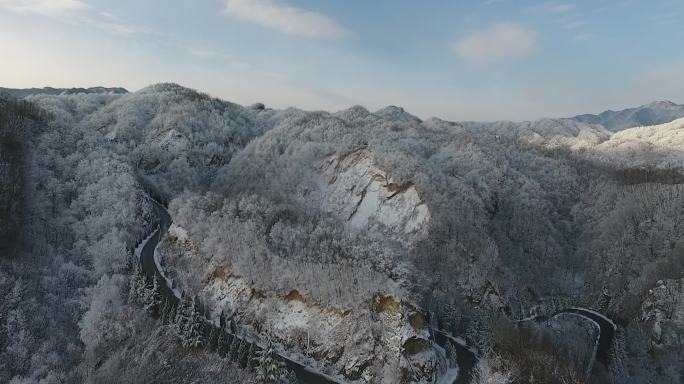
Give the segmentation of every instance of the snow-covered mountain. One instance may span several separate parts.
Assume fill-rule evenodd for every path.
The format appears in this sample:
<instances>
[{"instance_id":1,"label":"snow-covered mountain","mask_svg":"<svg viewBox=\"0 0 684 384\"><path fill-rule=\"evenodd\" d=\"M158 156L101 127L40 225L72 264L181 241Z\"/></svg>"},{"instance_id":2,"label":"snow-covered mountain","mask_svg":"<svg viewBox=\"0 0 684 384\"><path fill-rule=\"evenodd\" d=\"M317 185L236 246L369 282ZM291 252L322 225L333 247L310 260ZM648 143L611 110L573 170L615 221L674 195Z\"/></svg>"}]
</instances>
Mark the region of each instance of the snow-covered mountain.
<instances>
[{"instance_id":1,"label":"snow-covered mountain","mask_svg":"<svg viewBox=\"0 0 684 384\"><path fill-rule=\"evenodd\" d=\"M38 88L30 88L22 89L6 88L0 87L0 94L7 94L18 98L22 98L33 95L38 95L42 94L47 95L58 95L81 94L79 93L88 94L125 94L129 92L126 89L121 87L101 87L79 88L54 88L50 87Z\"/></svg>"},{"instance_id":2,"label":"snow-covered mountain","mask_svg":"<svg viewBox=\"0 0 684 384\"><path fill-rule=\"evenodd\" d=\"M485 366L506 375L541 378L542 383L570 382L585 375L586 361L574 366L580 356L591 355L596 329L591 323L573 318L551 319L544 325L521 326L514 320L553 313L564 306L579 306L606 313L622 327L609 368L590 373L594 382L609 374L614 383L677 382L682 322L681 283L684 266L684 189L681 174L684 163L684 120L615 132L582 118L490 123L422 120L395 106L372 113L359 105L336 113L270 109L260 104L247 108L173 84L159 84L128 94L66 92L34 94L21 102L46 112L14 137L1 129L1 140L22 140L24 167L0 152L0 180L22 184L27 198L20 210L14 207L16 191L0 190L0 209L20 215L27 243L12 261L0 267L0 330L10 330L21 337L0 337L0 382L20 377L35 383L64 374L70 382L127 382L139 375L163 372L165 382L198 381L218 360L210 348L182 348L174 340L186 337L179 315L162 322L152 320L153 296L132 289L129 251L157 225L149 194L166 202L174 225L161 239L156 255L174 283L211 319L243 337L256 340L341 381L355 383L428 383L462 359L434 343L435 328L476 352ZM242 343L223 360L248 361L249 352ZM14 110L0 108L0 125L5 115L20 123ZM656 103L649 108L662 112L677 107ZM141 365L140 356L163 356ZM227 365L231 370L250 373L236 365ZM140 376L138 382L154 381L154 377ZM623 125L637 121L632 115Z\"/></svg>"},{"instance_id":3,"label":"snow-covered mountain","mask_svg":"<svg viewBox=\"0 0 684 384\"><path fill-rule=\"evenodd\" d=\"M419 118L405 111L403 108L395 106L388 106L373 113L376 115L391 121L403 122L418 123L422 121Z\"/></svg>"},{"instance_id":4,"label":"snow-covered mountain","mask_svg":"<svg viewBox=\"0 0 684 384\"><path fill-rule=\"evenodd\" d=\"M661 124L669 122L679 118L684 117L684 105L679 105L669 101L658 101L634 108L617 111L608 110L597 115L589 114L578 115L572 118L578 121L589 124L596 124L601 125L610 131L616 132L625 129L641 126L648 126Z\"/></svg>"}]
</instances>

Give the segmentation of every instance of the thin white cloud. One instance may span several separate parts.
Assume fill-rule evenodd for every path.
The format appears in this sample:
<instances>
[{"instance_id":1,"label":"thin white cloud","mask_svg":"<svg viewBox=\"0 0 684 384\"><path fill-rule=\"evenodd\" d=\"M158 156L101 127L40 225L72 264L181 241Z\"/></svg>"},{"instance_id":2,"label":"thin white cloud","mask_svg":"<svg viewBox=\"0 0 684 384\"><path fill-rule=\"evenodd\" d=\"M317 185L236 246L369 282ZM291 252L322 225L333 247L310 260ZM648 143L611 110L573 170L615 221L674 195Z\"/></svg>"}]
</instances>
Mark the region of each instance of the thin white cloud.
<instances>
[{"instance_id":1,"label":"thin white cloud","mask_svg":"<svg viewBox=\"0 0 684 384\"><path fill-rule=\"evenodd\" d=\"M82 1L78 0L0 0L0 8L4 8L17 13L31 13L52 16L57 16L80 11L88 8L88 5Z\"/></svg>"},{"instance_id":2,"label":"thin white cloud","mask_svg":"<svg viewBox=\"0 0 684 384\"><path fill-rule=\"evenodd\" d=\"M531 55L538 51L538 34L525 25L511 22L495 24L483 30L473 32L462 37L453 44L452 48L458 56L467 61L476 64L483 64L499 62Z\"/></svg>"},{"instance_id":3,"label":"thin white cloud","mask_svg":"<svg viewBox=\"0 0 684 384\"><path fill-rule=\"evenodd\" d=\"M579 33L575 35L571 38L575 41L583 41L591 39L594 37L594 34L590 33Z\"/></svg>"},{"instance_id":4,"label":"thin white cloud","mask_svg":"<svg viewBox=\"0 0 684 384\"><path fill-rule=\"evenodd\" d=\"M19 14L36 14L57 19L65 23L86 25L100 29L111 34L125 37L129 37L144 32L144 30L128 24L113 14L104 11L100 11L81 0L0 0L0 7Z\"/></svg>"},{"instance_id":5,"label":"thin white cloud","mask_svg":"<svg viewBox=\"0 0 684 384\"><path fill-rule=\"evenodd\" d=\"M543 8L550 12L559 14L563 14L568 13L574 10L575 8L574 4L565 3L554 1L550 1L542 4Z\"/></svg>"},{"instance_id":6,"label":"thin white cloud","mask_svg":"<svg viewBox=\"0 0 684 384\"><path fill-rule=\"evenodd\" d=\"M564 24L563 25L564 28L570 30L577 29L586 25L586 21L582 20L573 20L575 21L570 21Z\"/></svg>"},{"instance_id":7,"label":"thin white cloud","mask_svg":"<svg viewBox=\"0 0 684 384\"><path fill-rule=\"evenodd\" d=\"M306 10L289 5L281 1L271 0L225 0L225 6L223 12L232 17L257 24L282 33L315 38L326 38L331 39L340 38L350 35L349 31L327 16L317 12Z\"/></svg>"}]
</instances>

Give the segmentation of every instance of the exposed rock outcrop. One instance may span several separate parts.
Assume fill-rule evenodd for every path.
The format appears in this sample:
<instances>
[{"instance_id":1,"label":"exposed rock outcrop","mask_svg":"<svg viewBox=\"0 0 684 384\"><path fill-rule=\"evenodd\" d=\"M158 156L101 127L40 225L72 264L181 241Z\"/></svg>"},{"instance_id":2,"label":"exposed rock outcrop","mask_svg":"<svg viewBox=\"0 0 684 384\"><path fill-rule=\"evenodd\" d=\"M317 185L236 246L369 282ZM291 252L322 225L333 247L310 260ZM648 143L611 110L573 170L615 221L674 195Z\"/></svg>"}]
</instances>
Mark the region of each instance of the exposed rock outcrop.
<instances>
[{"instance_id":1,"label":"exposed rock outcrop","mask_svg":"<svg viewBox=\"0 0 684 384\"><path fill-rule=\"evenodd\" d=\"M365 147L342 156L330 156L319 166L323 180L321 184L322 194L322 209L336 215L346 221L350 230L357 231L376 230L399 242L409 245L427 233L427 225L431 217L427 204L422 200L412 181L397 181L376 165L371 152Z\"/></svg>"}]
</instances>

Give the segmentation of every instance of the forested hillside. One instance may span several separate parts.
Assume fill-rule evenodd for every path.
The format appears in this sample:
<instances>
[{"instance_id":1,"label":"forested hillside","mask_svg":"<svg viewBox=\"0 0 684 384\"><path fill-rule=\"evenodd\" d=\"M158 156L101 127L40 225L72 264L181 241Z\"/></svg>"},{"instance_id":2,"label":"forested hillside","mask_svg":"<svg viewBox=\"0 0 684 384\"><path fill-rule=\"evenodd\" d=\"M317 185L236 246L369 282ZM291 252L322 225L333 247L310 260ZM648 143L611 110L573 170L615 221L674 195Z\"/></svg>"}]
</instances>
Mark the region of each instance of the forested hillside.
<instances>
[{"instance_id":1,"label":"forested hillside","mask_svg":"<svg viewBox=\"0 0 684 384\"><path fill-rule=\"evenodd\" d=\"M44 121L16 126L21 143L10 143L13 153L3 151L3 177L18 177L23 183L8 184L14 188L22 188L23 206L17 207L12 195L5 195L4 183L2 207L13 210L6 216L3 211L2 228L17 229L5 220L22 221L22 246L12 258L3 257L0 272L1 332L0 382L118 382L125 369L129 382L147 382L170 361L186 365L184 376L210 377L203 358L178 352L173 343L163 343L164 332L158 330L147 313L127 303L128 282L131 271L131 252L136 243L148 233L154 221L145 183L145 170L133 151L136 142L132 139L124 143L113 142L97 129L102 128L95 118L108 106L121 101L118 95L76 94L65 96L39 96L18 104L40 108ZM140 116L122 112L127 118L141 117L135 131L143 131L142 121L149 123L164 106L164 92L148 97L148 105L138 104ZM168 355L166 362L153 360L135 369L135 364L149 344L155 345L151 351ZM239 373L231 374L236 382L243 382ZM5 160L11 153L9 168L6 174ZM3 112L12 114L12 110L3 104ZM181 97L172 91L166 96ZM19 165L19 152L25 164ZM135 355L129 350L137 347ZM174 121L169 114L166 121ZM194 177L184 172L183 177Z\"/></svg>"},{"instance_id":2,"label":"forested hillside","mask_svg":"<svg viewBox=\"0 0 684 384\"><path fill-rule=\"evenodd\" d=\"M158 225L152 198L167 206L173 222L155 254L169 278L208 318L246 340L254 340L330 376L346 382L399 383L430 382L463 364L463 353L435 346L435 331L454 336L477 356L472 383L678 382L684 375L681 353L684 339L684 188L684 120L612 133L613 127L585 123L580 119L545 119L528 122L450 122L433 118L423 121L394 106L373 113L359 106L334 113L239 106L172 84L159 84L128 94L86 93L29 96L22 101L6 99L0 107L1 248L0 289L0 382L150 382L155 377L162 382L267 380L256 365L231 363L231 354L212 353L211 343L188 342L177 324L136 296L135 247ZM594 325L557 312L574 306L598 311L618 324L607 361L593 363ZM540 316L547 322L529 321Z\"/></svg>"}]
</instances>

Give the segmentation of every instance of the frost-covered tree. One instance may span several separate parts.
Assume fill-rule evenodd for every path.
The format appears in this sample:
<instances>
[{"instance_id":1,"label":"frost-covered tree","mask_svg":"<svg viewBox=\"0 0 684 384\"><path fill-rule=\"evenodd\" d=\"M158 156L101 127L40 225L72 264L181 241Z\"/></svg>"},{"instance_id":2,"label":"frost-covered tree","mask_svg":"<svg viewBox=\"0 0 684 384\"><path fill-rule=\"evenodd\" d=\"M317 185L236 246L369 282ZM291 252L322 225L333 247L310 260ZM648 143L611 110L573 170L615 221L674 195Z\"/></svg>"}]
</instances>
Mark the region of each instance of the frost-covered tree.
<instances>
[{"instance_id":1,"label":"frost-covered tree","mask_svg":"<svg viewBox=\"0 0 684 384\"><path fill-rule=\"evenodd\" d=\"M206 333L207 324L202 307L197 298L193 296L192 302L191 319L189 327L186 334L187 344L192 347L202 347L206 342Z\"/></svg>"},{"instance_id":2,"label":"frost-covered tree","mask_svg":"<svg viewBox=\"0 0 684 384\"><path fill-rule=\"evenodd\" d=\"M280 379L282 374L280 366L278 362L275 358L275 353L272 344L269 344L259 351L256 360L257 360L256 369L257 379L267 383L275 383Z\"/></svg>"},{"instance_id":3,"label":"frost-covered tree","mask_svg":"<svg viewBox=\"0 0 684 384\"><path fill-rule=\"evenodd\" d=\"M173 323L173 329L175 333L184 344L188 343L188 335L192 320L192 302L187 295L184 295L179 302L176 309L175 317Z\"/></svg>"}]
</instances>

